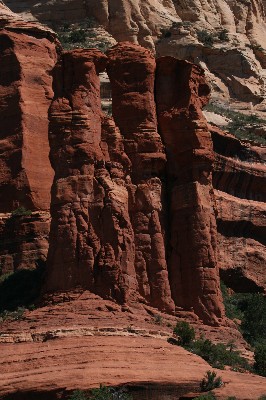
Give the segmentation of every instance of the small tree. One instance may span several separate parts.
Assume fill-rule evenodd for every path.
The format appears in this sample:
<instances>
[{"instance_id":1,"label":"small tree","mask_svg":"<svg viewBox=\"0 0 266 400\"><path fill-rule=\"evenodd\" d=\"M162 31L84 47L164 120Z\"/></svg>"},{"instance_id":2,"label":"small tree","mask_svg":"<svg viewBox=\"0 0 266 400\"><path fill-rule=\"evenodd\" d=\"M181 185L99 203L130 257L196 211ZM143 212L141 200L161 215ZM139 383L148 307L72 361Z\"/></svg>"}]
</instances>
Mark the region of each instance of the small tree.
<instances>
[{"instance_id":1,"label":"small tree","mask_svg":"<svg viewBox=\"0 0 266 400\"><path fill-rule=\"evenodd\" d=\"M69 398L69 400L88 400L88 398L84 391L79 390L75 390L71 395Z\"/></svg>"},{"instance_id":2,"label":"small tree","mask_svg":"<svg viewBox=\"0 0 266 400\"><path fill-rule=\"evenodd\" d=\"M194 328L189 325L190 324L185 321L179 321L181 322L177 322L173 332L179 338L178 341L180 345L185 346L189 346L191 343L195 338L195 332Z\"/></svg>"},{"instance_id":3,"label":"small tree","mask_svg":"<svg viewBox=\"0 0 266 400\"><path fill-rule=\"evenodd\" d=\"M254 370L260 375L266 377L266 345L264 342L263 344L259 344L255 349L254 357L255 361L254 366Z\"/></svg>"},{"instance_id":4,"label":"small tree","mask_svg":"<svg viewBox=\"0 0 266 400\"><path fill-rule=\"evenodd\" d=\"M207 372L202 380L200 384L200 390L203 392L207 392L212 390L216 388L220 388L223 384L221 377L216 377L217 374L213 371L207 371Z\"/></svg>"}]
</instances>

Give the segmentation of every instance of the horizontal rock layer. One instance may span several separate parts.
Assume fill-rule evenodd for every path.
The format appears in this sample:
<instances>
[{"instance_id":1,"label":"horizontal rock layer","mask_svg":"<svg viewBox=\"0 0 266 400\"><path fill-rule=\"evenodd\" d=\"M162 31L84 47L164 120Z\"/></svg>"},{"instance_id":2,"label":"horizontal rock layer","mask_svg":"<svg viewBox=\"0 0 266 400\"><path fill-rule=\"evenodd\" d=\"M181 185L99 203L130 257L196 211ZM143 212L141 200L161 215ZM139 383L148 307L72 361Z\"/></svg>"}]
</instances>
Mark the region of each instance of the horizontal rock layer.
<instances>
[{"instance_id":1,"label":"horizontal rock layer","mask_svg":"<svg viewBox=\"0 0 266 400\"><path fill-rule=\"evenodd\" d=\"M266 243L265 239L266 229L266 220L265 189L266 170L265 166L266 154L265 148L242 143L231 135L223 132L217 128L210 127L214 144L214 149L216 154L215 159L213 177L213 184L216 189L215 194L217 214L218 245L218 260L221 278L235 291L244 292L250 292L265 291L266 283L265 277Z\"/></svg>"}]
</instances>

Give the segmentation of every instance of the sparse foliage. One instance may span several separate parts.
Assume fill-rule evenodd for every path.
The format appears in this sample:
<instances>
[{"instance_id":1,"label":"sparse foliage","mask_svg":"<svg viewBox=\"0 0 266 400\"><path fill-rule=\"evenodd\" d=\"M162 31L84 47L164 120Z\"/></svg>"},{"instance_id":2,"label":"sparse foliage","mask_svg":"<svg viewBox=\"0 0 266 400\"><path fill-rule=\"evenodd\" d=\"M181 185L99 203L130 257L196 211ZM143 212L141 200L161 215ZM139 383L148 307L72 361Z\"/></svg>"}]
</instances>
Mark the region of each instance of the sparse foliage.
<instances>
[{"instance_id":1,"label":"sparse foliage","mask_svg":"<svg viewBox=\"0 0 266 400\"><path fill-rule=\"evenodd\" d=\"M217 376L217 374L213 371L207 371L204 378L202 380L200 384L200 390L203 392L207 392L212 390L216 388L220 388L223 384L221 377Z\"/></svg>"},{"instance_id":2,"label":"sparse foliage","mask_svg":"<svg viewBox=\"0 0 266 400\"><path fill-rule=\"evenodd\" d=\"M11 217L17 217L26 216L30 216L32 213L32 211L26 209L26 208L22 206L23 207L20 207L16 209L11 212Z\"/></svg>"},{"instance_id":3,"label":"sparse foliage","mask_svg":"<svg viewBox=\"0 0 266 400\"><path fill-rule=\"evenodd\" d=\"M254 368L255 372L260 375L266 377L266 344L264 343L258 345L255 347L254 360L255 358Z\"/></svg>"},{"instance_id":4,"label":"sparse foliage","mask_svg":"<svg viewBox=\"0 0 266 400\"><path fill-rule=\"evenodd\" d=\"M185 321L178 321L174 329L174 333L177 337L178 335L178 340L179 344L183 346L187 346L191 344L191 343L195 338L195 332L194 328L189 325L190 324Z\"/></svg>"},{"instance_id":5,"label":"sparse foliage","mask_svg":"<svg viewBox=\"0 0 266 400\"><path fill-rule=\"evenodd\" d=\"M206 46L208 47L212 47L214 43L214 37L213 33L211 33L205 30L200 30L196 32L198 33L197 34L198 40Z\"/></svg>"}]
</instances>

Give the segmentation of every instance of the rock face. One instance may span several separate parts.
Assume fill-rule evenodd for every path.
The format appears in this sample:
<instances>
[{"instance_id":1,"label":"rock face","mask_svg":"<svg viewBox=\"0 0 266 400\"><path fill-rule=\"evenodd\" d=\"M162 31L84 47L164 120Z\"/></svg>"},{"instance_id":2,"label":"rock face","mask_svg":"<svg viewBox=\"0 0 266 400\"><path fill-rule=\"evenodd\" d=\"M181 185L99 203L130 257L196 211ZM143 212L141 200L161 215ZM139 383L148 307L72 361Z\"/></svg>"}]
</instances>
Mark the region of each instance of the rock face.
<instances>
[{"instance_id":1,"label":"rock face","mask_svg":"<svg viewBox=\"0 0 266 400\"><path fill-rule=\"evenodd\" d=\"M29 20L36 19L51 25L56 26L64 21L73 22L84 21L84 15L88 18L94 18L118 41L130 41L156 51L158 56L172 56L189 60L202 66L207 73L207 77L213 88L213 97L223 101L227 101L232 98L242 102L256 104L258 110L265 111L265 85L266 43L265 2L258 0L253 1L219 0L214 3L198 2L194 0L185 1L163 0L88 0L84 1L68 0L55 0L51 2L32 0L25 0L21 2L14 0L6 0L5 3L14 11L19 13Z\"/></svg>"},{"instance_id":2,"label":"rock face","mask_svg":"<svg viewBox=\"0 0 266 400\"><path fill-rule=\"evenodd\" d=\"M243 143L231 135L227 134L216 128L210 126L215 152L215 159L213 177L213 184L216 189L215 193L217 214L218 238L218 263L221 269L220 274L225 283L236 291L245 292L265 291L265 267L266 253L265 232L266 226L265 213L266 209L265 202L265 183L266 171L265 167L266 153L265 148Z\"/></svg>"},{"instance_id":3,"label":"rock face","mask_svg":"<svg viewBox=\"0 0 266 400\"><path fill-rule=\"evenodd\" d=\"M123 304L140 301L171 313L177 307L183 310L194 311L205 323L216 324L224 316L219 286L219 279L216 261L215 220L212 205L211 174L213 154L209 131L200 109L209 92L201 69L185 62L169 58L160 60L156 77L157 104L155 104L154 91L156 64L151 52L139 46L126 43L115 46L106 56L95 50L78 50L64 53L55 70L54 85L55 96L50 109L50 130L51 162L56 174L52 190L52 218L46 291L65 290L80 286L107 298L113 299ZM111 80L114 121L102 113L100 106L100 83L98 74L106 68ZM183 259L178 259L178 253L184 244L179 237L178 229L188 229L184 235L187 245ZM182 90L184 102L176 102L174 83ZM157 129L156 106L159 114L159 124L166 150ZM189 192L189 202L182 195L183 188ZM165 247L171 236L171 249ZM191 218L188 228L184 224L187 218ZM169 217L173 220L169 230ZM174 142L169 141L169 133Z\"/></svg>"},{"instance_id":4,"label":"rock face","mask_svg":"<svg viewBox=\"0 0 266 400\"><path fill-rule=\"evenodd\" d=\"M159 128L166 147L167 161L167 197L169 204L169 270L171 287L175 303L187 309L193 308L198 315L205 315L206 320L210 312L218 317L222 317L221 299L216 258L216 226L214 206L215 206L211 178L213 155L212 142L208 127L201 110L203 104L208 101L209 89L206 83L201 69L192 64L168 57L164 57L157 60L156 94Z\"/></svg>"},{"instance_id":5,"label":"rock face","mask_svg":"<svg viewBox=\"0 0 266 400\"><path fill-rule=\"evenodd\" d=\"M50 216L49 212L36 212L29 216L19 216L13 217L9 214L0 215L0 258L1 274L11 273L21 269L33 269L46 261L49 243L48 242L50 223Z\"/></svg>"},{"instance_id":6,"label":"rock face","mask_svg":"<svg viewBox=\"0 0 266 400\"><path fill-rule=\"evenodd\" d=\"M50 205L50 189L53 176L53 172L49 162L48 123L47 115L49 106L53 97L51 72L54 67L57 56L56 49L58 43L52 31L37 24L26 23L7 9L1 2L0 7L0 40L1 54L0 97L0 116L1 120L0 141L0 212L12 211L18 207L23 206L31 210L48 210Z\"/></svg>"}]
</instances>

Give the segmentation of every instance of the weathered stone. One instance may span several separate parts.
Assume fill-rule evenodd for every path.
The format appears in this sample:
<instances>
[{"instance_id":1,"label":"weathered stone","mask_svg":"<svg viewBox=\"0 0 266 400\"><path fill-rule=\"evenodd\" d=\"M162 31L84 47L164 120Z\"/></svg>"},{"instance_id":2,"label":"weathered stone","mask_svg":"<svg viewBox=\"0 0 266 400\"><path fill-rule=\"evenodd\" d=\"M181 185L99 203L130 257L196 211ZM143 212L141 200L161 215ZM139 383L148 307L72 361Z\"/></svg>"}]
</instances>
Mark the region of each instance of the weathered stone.
<instances>
[{"instance_id":1,"label":"weathered stone","mask_svg":"<svg viewBox=\"0 0 266 400\"><path fill-rule=\"evenodd\" d=\"M216 257L216 227L213 192L211 181L213 154L211 137L200 107L208 101L209 89L205 81L202 69L192 64L169 57L164 57L157 60L156 88L156 99L160 132L166 148L167 160L167 187L170 206L168 265L172 295L176 304L187 310L193 309L207 323L218 323L219 319L223 317L223 307L219 284L219 278Z\"/></svg>"},{"instance_id":2,"label":"weathered stone","mask_svg":"<svg viewBox=\"0 0 266 400\"><path fill-rule=\"evenodd\" d=\"M57 57L56 46L59 45L54 34L50 29L43 27L39 24L27 24L8 10L4 5L0 4L0 18L1 22L0 41L1 52L0 99L0 116L1 120L0 141L0 212L6 212L11 211L21 206L34 210L39 209L48 211L50 204L50 189L53 177L53 172L49 162L48 123L47 112L53 97L51 71L54 67Z\"/></svg>"}]
</instances>

